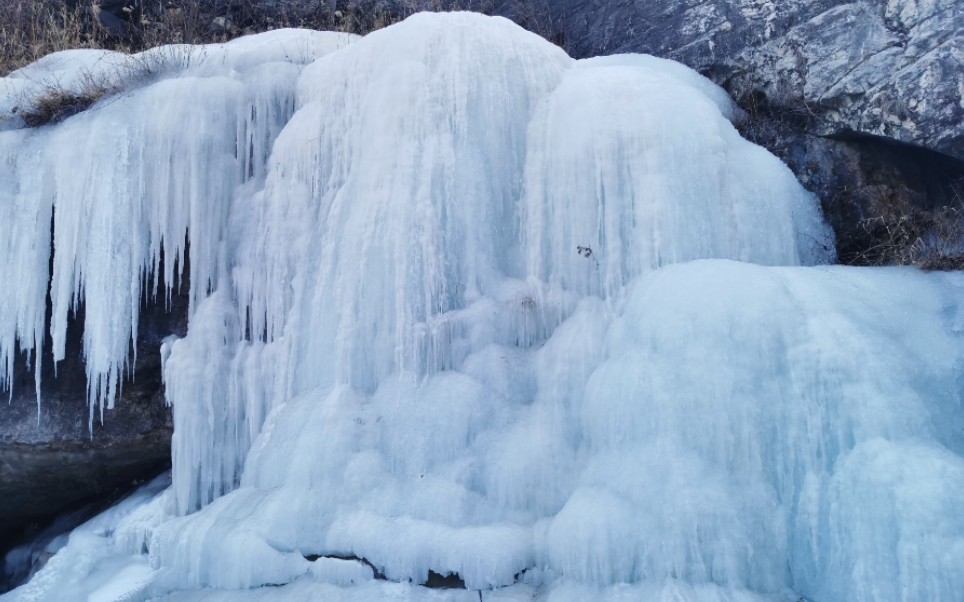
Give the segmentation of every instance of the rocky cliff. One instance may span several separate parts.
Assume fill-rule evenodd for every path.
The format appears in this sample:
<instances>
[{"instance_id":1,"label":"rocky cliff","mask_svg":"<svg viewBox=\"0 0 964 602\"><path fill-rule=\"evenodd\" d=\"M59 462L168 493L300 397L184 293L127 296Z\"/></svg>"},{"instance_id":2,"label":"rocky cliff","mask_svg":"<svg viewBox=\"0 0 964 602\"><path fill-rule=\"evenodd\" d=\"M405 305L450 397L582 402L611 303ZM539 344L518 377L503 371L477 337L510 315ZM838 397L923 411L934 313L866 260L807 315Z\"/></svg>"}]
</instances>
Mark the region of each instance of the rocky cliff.
<instances>
[{"instance_id":1,"label":"rocky cliff","mask_svg":"<svg viewBox=\"0 0 964 602\"><path fill-rule=\"evenodd\" d=\"M563 3L553 23L577 56L619 52L645 52L676 59L708 75L746 103L764 100L773 109L809 116L810 134L832 136L856 133L881 137L934 150L964 160L964 112L961 78L964 55L964 8L955 0L868 0L848 3L831 0L777 2L773 0L696 0L641 2L624 1L610 2L571 0Z\"/></svg>"}]
</instances>

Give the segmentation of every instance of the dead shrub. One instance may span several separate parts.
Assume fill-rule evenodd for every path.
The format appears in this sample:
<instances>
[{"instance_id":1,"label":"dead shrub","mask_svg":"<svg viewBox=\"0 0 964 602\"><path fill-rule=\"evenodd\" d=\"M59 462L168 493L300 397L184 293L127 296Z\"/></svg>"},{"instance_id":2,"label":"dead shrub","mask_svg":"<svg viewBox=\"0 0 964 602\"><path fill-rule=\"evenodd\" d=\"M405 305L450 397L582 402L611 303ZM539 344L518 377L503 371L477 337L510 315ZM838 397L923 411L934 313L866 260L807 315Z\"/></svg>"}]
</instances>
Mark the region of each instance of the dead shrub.
<instances>
[{"instance_id":1,"label":"dead shrub","mask_svg":"<svg viewBox=\"0 0 964 602\"><path fill-rule=\"evenodd\" d=\"M53 78L39 82L38 86L29 88L20 95L12 112L19 117L27 127L36 127L59 122L89 109L99 101L149 83L172 73L183 72L204 59L205 53L202 48L184 45L173 45L134 56L123 57L122 61L110 68L94 71L86 70L81 73L80 81L68 86Z\"/></svg>"},{"instance_id":2,"label":"dead shrub","mask_svg":"<svg viewBox=\"0 0 964 602\"><path fill-rule=\"evenodd\" d=\"M943 206L929 211L919 210L914 212L869 218L859 221L859 227L870 243L847 263L854 265L913 265L925 270L964 270L964 211L960 207Z\"/></svg>"},{"instance_id":3,"label":"dead shrub","mask_svg":"<svg viewBox=\"0 0 964 602\"><path fill-rule=\"evenodd\" d=\"M30 127L36 127L58 122L87 109L99 100L105 94L100 92L75 92L61 88L55 88L51 87L27 101L20 110L21 117L26 125Z\"/></svg>"},{"instance_id":4,"label":"dead shrub","mask_svg":"<svg viewBox=\"0 0 964 602\"><path fill-rule=\"evenodd\" d=\"M85 10L79 6L71 8L65 4L48 0L6 0L3 11L0 11L0 77L53 52L77 48L101 48L101 43L92 35L88 25Z\"/></svg>"}]
</instances>

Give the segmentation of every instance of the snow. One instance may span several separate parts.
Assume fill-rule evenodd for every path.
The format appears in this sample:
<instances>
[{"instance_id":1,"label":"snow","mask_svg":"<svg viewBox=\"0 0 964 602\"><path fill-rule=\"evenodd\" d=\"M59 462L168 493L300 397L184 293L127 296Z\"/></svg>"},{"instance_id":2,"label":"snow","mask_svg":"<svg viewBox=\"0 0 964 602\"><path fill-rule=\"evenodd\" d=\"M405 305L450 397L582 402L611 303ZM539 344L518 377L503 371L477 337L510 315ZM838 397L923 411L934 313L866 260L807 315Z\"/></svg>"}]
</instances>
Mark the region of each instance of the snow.
<instances>
[{"instance_id":1,"label":"snow","mask_svg":"<svg viewBox=\"0 0 964 602\"><path fill-rule=\"evenodd\" d=\"M285 30L214 47L159 49L161 56L190 57L55 127L0 131L0 216L17 226L0 246L0 278L19 285L0 301L0 358L9 367L17 348L40 349L45 333L43 301L51 278L53 361L61 359L67 317L82 302L91 406L107 419L129 357L143 295L161 304L180 281L191 284L188 336L163 343L165 388L175 416L172 487L136 498L96 520L116 527L83 527L31 582L1 600L65 599L193 600L636 600L747 601L952 599L964 586L964 517L955 504L963 492L964 277L906 270L829 267L834 244L814 199L776 158L740 138L729 120L740 116L723 91L683 66L646 56L577 60L505 20L466 14L422 15L363 38ZM423 589L430 574L458 574L469 591Z\"/></svg>"}]
</instances>

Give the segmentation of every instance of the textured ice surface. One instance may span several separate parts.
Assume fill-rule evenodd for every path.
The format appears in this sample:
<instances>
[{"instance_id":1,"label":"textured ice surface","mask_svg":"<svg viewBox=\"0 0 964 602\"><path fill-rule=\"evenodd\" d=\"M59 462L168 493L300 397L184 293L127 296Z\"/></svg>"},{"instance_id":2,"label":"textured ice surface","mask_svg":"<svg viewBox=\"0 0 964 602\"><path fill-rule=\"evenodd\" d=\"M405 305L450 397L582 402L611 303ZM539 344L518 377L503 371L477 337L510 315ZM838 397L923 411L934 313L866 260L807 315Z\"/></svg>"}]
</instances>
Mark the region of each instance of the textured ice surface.
<instances>
[{"instance_id":1,"label":"textured ice surface","mask_svg":"<svg viewBox=\"0 0 964 602\"><path fill-rule=\"evenodd\" d=\"M964 587L962 380L964 278L902 269L799 267L831 260L834 246L813 199L777 159L740 138L728 120L738 112L721 90L679 65L640 55L577 61L505 20L460 14L421 15L358 40L294 32L238 41L227 58L198 60L56 127L0 132L5 171L0 208L22 231L0 247L0 275L25 283L0 305L0 360L41 345L50 216L54 210L53 337L56 351L71 304L86 303L85 343L94 401L109 405L125 364L139 300L160 270L171 287L189 249L192 303L188 335L163 343L164 377L175 420L173 487L137 512L136 529L119 529L99 562L82 569L107 595L137 580L136 600L479 599L476 591L432 591L413 585L454 573L489 600L845 600L953 599ZM46 576L3 599L18 600L29 590L70 600L59 572L84 555L66 548ZM111 583L94 579L108 562L124 563L133 576ZM277 47L293 39L315 50L301 58Z\"/></svg>"},{"instance_id":2,"label":"textured ice surface","mask_svg":"<svg viewBox=\"0 0 964 602\"><path fill-rule=\"evenodd\" d=\"M54 362L63 358L68 316L84 305L84 346L92 408L111 407L128 359L142 297L162 300L184 278L191 283L192 305L205 296L218 281L230 204L239 185L263 179L272 141L294 111L294 88L302 63L348 44L352 38L341 34L285 30L217 46L161 48L123 59L115 53L76 51L54 54L0 81L0 94L19 102L54 86L73 91L84 80L105 78L132 89L105 99L58 126L0 131L0 223L4 224L4 237L0 246L0 281L7 282L0 309L0 386L8 384L17 347L29 353L41 347L48 286L52 307L50 330ZM191 250L190 273L184 271L188 236ZM29 91L10 92L20 82L29 82ZM167 284L158 299L157 281ZM47 267L53 247L52 271Z\"/></svg>"},{"instance_id":3,"label":"textured ice surface","mask_svg":"<svg viewBox=\"0 0 964 602\"><path fill-rule=\"evenodd\" d=\"M152 481L120 503L72 531L63 546L27 584L0 598L25 602L55 602L73 600L86 600L90 602L109 602L125 599L141 591L152 581L154 573L147 556L145 539L164 517L161 502L166 495L164 491L169 483L169 475L165 474Z\"/></svg>"}]
</instances>

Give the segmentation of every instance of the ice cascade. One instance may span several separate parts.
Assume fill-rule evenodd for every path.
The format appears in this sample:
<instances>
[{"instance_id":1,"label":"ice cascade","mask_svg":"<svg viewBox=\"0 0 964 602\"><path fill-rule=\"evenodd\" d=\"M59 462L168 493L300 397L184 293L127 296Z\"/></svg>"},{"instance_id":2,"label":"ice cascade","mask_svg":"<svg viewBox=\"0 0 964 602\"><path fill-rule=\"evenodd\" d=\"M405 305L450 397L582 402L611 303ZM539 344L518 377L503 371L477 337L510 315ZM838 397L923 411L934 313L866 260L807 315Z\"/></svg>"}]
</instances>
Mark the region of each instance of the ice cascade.
<instances>
[{"instance_id":1,"label":"ice cascade","mask_svg":"<svg viewBox=\"0 0 964 602\"><path fill-rule=\"evenodd\" d=\"M63 359L68 318L83 306L83 347L92 410L112 407L136 336L141 297L157 300L159 282L166 283L165 298L182 279L189 281L192 307L215 287L226 260L223 255L231 202L241 184L263 180L271 144L294 110L294 86L303 63L350 43L349 35L311 32L274 32L220 46L159 48L130 57L103 51L68 51L48 56L2 80L0 107L12 109L1 121L0 221L6 229L0 252L0 279L8 284L0 308L0 387L9 388L16 353L23 350L41 362L48 291L51 305L50 334L54 363ZM91 89L113 89L132 84L131 90L109 97L59 125L31 129L15 127L33 101L49 94L82 94ZM188 244L191 256L189 273L184 273Z\"/></svg>"},{"instance_id":2,"label":"ice cascade","mask_svg":"<svg viewBox=\"0 0 964 602\"><path fill-rule=\"evenodd\" d=\"M820 267L833 259L833 241L814 200L775 157L738 136L739 111L721 89L677 63L644 55L573 60L560 49L502 19L467 14L421 15L363 37L285 30L203 48L165 47L140 56L129 88L58 124L29 130L11 118L0 131L0 222L12 224L0 242L0 280L17 283L0 301L0 384L8 385L17 352L42 350L48 326L56 362L62 358L68 317L81 306L92 412L111 407L125 371L143 296L161 303L181 278L191 283L188 336L163 343L164 379L175 422L172 486L159 495L154 488L76 531L48 567L2 600L118 599L223 600L383 599L618 600L950 600L964 590L964 407L964 278L905 270ZM62 86L131 65L117 54L81 52L55 55L0 81L0 111L31 90L41 76L57 76ZM440 595L419 586L434 576L457 575L466 589ZM44 323L48 285L53 317Z\"/></svg>"}]
</instances>

